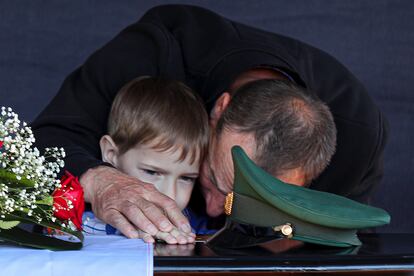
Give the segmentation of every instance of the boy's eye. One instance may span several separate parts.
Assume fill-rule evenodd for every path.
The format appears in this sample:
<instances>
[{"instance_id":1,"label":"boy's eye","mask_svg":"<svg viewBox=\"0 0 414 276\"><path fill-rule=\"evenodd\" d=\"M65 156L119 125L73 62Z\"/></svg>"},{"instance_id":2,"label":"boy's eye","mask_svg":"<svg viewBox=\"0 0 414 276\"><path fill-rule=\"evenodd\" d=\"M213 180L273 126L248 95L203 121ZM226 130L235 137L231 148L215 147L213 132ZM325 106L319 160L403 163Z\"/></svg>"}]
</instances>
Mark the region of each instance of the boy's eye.
<instances>
[{"instance_id":1,"label":"boy's eye","mask_svg":"<svg viewBox=\"0 0 414 276\"><path fill-rule=\"evenodd\" d=\"M182 180L186 182L193 183L195 182L196 178L192 177L190 177L182 176L181 179Z\"/></svg>"},{"instance_id":2,"label":"boy's eye","mask_svg":"<svg viewBox=\"0 0 414 276\"><path fill-rule=\"evenodd\" d=\"M143 172L149 175L158 175L158 172L153 170L143 169L142 170Z\"/></svg>"}]
</instances>

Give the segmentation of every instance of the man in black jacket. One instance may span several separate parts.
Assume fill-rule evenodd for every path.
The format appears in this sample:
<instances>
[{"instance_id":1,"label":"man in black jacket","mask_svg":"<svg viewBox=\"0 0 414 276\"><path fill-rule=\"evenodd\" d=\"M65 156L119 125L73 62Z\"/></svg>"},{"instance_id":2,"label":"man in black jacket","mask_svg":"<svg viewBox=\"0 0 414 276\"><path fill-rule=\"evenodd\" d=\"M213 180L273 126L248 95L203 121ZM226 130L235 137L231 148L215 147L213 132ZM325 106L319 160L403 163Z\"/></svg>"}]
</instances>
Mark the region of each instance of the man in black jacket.
<instances>
[{"instance_id":1,"label":"man in black jacket","mask_svg":"<svg viewBox=\"0 0 414 276\"><path fill-rule=\"evenodd\" d=\"M152 185L136 185L139 181L127 177L100 161L98 140L106 131L106 122L112 100L120 87L135 77L143 75L161 76L182 81L200 94L214 120L215 109L220 116L231 99L222 93L236 88L249 81L266 78L284 79L300 85L328 104L334 117L338 137L336 151L328 168L310 184L311 188L339 194L366 203L372 189L382 178L382 159L386 136L386 125L383 116L371 99L363 86L347 69L326 53L293 39L263 31L231 21L205 9L189 6L172 5L157 7L149 11L136 23L128 27L106 45L95 53L79 68L67 77L58 94L33 124L39 148L50 146L63 146L67 153L66 168L79 176L85 191L85 199L91 203L96 215L119 229L129 237L138 237L135 227L153 235L158 231L170 232L176 225L184 234L190 231L188 223L173 202L156 191ZM209 164L203 167L201 177L208 213L213 216L221 213L224 195L231 187L231 179L213 179L212 174L221 174ZM239 137L234 137L233 143L240 142Z\"/></svg>"}]
</instances>

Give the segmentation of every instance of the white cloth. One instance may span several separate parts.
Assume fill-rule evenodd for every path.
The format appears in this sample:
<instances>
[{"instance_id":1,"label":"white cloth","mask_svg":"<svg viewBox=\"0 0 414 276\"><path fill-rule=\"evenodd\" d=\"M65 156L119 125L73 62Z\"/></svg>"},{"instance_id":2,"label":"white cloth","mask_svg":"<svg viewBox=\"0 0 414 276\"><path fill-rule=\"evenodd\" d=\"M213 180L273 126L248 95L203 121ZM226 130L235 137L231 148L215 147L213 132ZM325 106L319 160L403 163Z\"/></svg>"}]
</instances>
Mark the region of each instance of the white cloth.
<instances>
[{"instance_id":1,"label":"white cloth","mask_svg":"<svg viewBox=\"0 0 414 276\"><path fill-rule=\"evenodd\" d=\"M153 275L153 249L152 244L147 244L139 239L128 239L122 236L114 235L109 236L85 236L84 247L78 251L56 251L32 249L6 245L0 245L0 275L55 276L81 276L94 275L98 276L121 275Z\"/></svg>"}]
</instances>

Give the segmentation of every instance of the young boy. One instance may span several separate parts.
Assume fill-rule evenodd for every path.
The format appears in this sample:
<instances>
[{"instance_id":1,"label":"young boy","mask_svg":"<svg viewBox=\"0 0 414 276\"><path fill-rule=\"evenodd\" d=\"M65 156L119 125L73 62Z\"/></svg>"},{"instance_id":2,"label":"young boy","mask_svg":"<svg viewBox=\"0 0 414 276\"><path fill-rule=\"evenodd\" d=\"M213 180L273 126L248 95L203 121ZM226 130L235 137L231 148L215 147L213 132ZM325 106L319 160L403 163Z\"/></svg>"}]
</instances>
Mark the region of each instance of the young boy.
<instances>
[{"instance_id":1,"label":"young boy","mask_svg":"<svg viewBox=\"0 0 414 276\"><path fill-rule=\"evenodd\" d=\"M115 97L108 120L108 134L103 136L100 141L100 145L103 161L108 162L121 171L144 182L153 184L160 192L175 200L177 204L182 210L187 206L193 189L194 183L199 173L199 168L208 146L208 117L202 102L192 90L180 82L150 77L140 77L126 84ZM174 239L169 239L171 234L176 237L181 234L178 230L174 230L170 233L160 233L155 238L162 239L169 243L175 243ZM140 237L147 241L153 240L148 234L140 232Z\"/></svg>"}]
</instances>

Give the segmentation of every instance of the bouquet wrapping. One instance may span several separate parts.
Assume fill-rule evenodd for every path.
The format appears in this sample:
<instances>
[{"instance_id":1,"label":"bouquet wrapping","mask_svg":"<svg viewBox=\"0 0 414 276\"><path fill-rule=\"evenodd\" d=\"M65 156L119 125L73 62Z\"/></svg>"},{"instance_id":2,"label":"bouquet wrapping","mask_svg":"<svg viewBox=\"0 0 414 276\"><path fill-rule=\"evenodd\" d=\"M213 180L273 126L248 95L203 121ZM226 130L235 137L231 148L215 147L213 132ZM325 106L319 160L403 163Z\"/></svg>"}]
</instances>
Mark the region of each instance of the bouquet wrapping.
<instances>
[{"instance_id":1,"label":"bouquet wrapping","mask_svg":"<svg viewBox=\"0 0 414 276\"><path fill-rule=\"evenodd\" d=\"M65 171L61 180L57 179L58 174L64 166L65 153L63 149L55 147L46 149L42 155L33 144L35 140L32 131L25 122L21 122L11 108L1 107L0 112L0 240L26 246L55 250L75 250L81 248L83 240L81 219L84 208L83 190L77 178Z\"/></svg>"}]
</instances>

